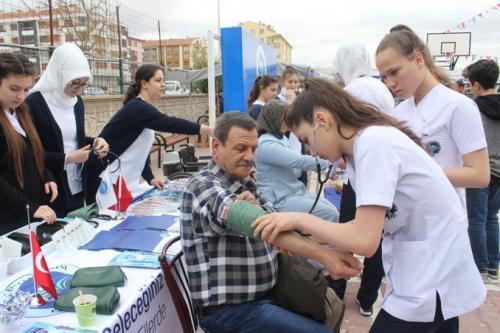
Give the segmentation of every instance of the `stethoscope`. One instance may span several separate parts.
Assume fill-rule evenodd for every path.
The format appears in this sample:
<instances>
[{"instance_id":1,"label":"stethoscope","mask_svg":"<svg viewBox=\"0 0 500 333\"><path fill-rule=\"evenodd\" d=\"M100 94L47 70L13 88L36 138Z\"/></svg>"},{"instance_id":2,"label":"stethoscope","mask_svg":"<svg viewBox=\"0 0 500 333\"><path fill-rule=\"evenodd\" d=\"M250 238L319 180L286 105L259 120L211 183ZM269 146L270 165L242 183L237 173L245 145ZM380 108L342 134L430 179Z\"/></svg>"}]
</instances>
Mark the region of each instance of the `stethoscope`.
<instances>
[{"instance_id":1,"label":"stethoscope","mask_svg":"<svg viewBox=\"0 0 500 333\"><path fill-rule=\"evenodd\" d=\"M311 214L315 208L316 206L324 186L324 185L328 180L331 174L332 170L336 170L337 167L340 161L340 159L336 160L336 161L331 163L329 166L328 170L324 178L321 177L321 167L319 158L317 153L316 144L316 132L317 128L321 125L317 124L313 127L314 137L314 149L316 153L315 159L316 161L316 166L317 178L320 185L314 202L311 208L308 213Z\"/></svg>"},{"instance_id":2,"label":"stethoscope","mask_svg":"<svg viewBox=\"0 0 500 333\"><path fill-rule=\"evenodd\" d=\"M327 182L330 177L332 170L336 170L337 167L339 163L339 160L336 161L330 164L327 172L323 179L321 173L321 167L319 159L317 155L316 156L316 166L317 178L320 185L314 202L311 208L308 213L311 214L315 208L316 206L322 191L325 183Z\"/></svg>"}]
</instances>

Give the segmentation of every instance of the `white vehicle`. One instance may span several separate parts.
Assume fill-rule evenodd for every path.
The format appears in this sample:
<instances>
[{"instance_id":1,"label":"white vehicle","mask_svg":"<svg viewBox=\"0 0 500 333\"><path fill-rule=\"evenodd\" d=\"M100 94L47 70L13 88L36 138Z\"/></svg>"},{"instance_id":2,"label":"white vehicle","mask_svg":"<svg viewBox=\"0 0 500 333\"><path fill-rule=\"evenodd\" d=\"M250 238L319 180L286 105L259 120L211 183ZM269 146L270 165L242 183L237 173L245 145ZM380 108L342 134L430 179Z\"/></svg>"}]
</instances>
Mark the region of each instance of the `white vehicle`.
<instances>
[{"instance_id":1,"label":"white vehicle","mask_svg":"<svg viewBox=\"0 0 500 333\"><path fill-rule=\"evenodd\" d=\"M165 81L166 86L165 89L165 93L168 94L182 94L183 92L182 87L179 81Z\"/></svg>"}]
</instances>

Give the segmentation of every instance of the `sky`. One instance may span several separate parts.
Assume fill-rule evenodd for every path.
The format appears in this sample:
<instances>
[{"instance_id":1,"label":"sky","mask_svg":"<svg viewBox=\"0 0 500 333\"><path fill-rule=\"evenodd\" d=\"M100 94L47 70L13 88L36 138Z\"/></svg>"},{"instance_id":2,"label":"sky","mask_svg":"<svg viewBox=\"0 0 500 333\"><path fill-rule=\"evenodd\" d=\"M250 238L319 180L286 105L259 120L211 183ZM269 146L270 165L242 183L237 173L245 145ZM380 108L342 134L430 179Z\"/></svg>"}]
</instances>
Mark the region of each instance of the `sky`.
<instances>
[{"instance_id":1,"label":"sky","mask_svg":"<svg viewBox=\"0 0 500 333\"><path fill-rule=\"evenodd\" d=\"M308 0L302 1L258 0L119 0L125 6L162 21L163 38L197 37L206 35L208 30L217 31L217 10L219 1L221 27L237 26L241 22L248 20L259 21L272 25L276 31L284 36L293 47L292 56L292 63L319 68L332 67L334 54L338 45L345 42L360 42L365 44L369 51L373 55L379 42L392 26L400 23L408 25L425 41L428 32L443 32L464 22L466 29L456 29L457 32L468 31L472 32L471 55L484 56L500 57L500 0L440 0L396 1L386 0L370 1ZM462 59L457 66L457 70L471 62L472 56L468 60ZM490 9L498 5L496 10ZM475 23L471 21L474 16ZM482 12L482 17L477 15Z\"/></svg>"}]
</instances>

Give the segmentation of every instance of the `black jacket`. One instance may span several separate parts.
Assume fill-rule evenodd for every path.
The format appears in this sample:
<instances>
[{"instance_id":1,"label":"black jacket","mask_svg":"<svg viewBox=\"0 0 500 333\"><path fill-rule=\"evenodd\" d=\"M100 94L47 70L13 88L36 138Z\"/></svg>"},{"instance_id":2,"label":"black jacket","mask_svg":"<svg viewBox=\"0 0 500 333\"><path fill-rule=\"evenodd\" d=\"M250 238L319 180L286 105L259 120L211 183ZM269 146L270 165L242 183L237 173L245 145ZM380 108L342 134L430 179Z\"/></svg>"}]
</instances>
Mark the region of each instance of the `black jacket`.
<instances>
[{"instance_id":1,"label":"black jacket","mask_svg":"<svg viewBox=\"0 0 500 333\"><path fill-rule=\"evenodd\" d=\"M199 133L200 125L184 119L169 116L161 112L154 106L139 98L134 98L126 103L110 120L105 126L99 136L108 142L110 152L114 153L107 156L107 160L111 163L116 159L115 155L121 156L134 142L145 128L163 132L194 135ZM92 155L87 164L89 177L88 184L87 203L95 201L95 196L100 180L98 176L104 169L104 164ZM150 165L149 157L144 163L142 177L149 183L154 177ZM143 147L149 151L152 147Z\"/></svg>"},{"instance_id":2,"label":"black jacket","mask_svg":"<svg viewBox=\"0 0 500 333\"><path fill-rule=\"evenodd\" d=\"M65 155L64 150L64 145L61 131L48 106L45 100L40 92L36 92L26 97L26 102L30 109L37 130L45 150L46 167L51 171L57 185L59 194L56 200L49 205L55 210L58 217L64 217L68 213L67 209L71 197L71 193L67 178L67 174L64 168ZM80 148L93 143L94 138L85 136L84 104L80 96L74 107L74 113L76 121L77 137L78 148ZM85 194L85 170L82 174L83 191Z\"/></svg>"},{"instance_id":3,"label":"black jacket","mask_svg":"<svg viewBox=\"0 0 500 333\"><path fill-rule=\"evenodd\" d=\"M8 151L6 139L2 129L0 126L0 235L4 234L27 224L27 219L26 204L30 204L30 218L32 219L34 213L40 205L48 204L49 196L45 194L44 187L44 183L52 180L50 173L47 169L42 180L37 170L30 143L28 139L24 139L25 145L23 153L23 174L24 186L22 189L17 180L11 159Z\"/></svg>"}]
</instances>

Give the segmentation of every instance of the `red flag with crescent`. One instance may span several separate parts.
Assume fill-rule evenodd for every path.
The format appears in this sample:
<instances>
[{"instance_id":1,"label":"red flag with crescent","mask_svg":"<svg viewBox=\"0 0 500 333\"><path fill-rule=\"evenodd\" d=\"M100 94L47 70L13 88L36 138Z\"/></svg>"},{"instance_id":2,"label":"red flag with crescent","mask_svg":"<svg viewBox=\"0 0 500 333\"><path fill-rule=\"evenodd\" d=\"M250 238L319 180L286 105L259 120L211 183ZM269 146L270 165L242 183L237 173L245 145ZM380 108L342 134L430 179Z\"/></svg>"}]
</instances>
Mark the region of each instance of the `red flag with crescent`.
<instances>
[{"instance_id":1,"label":"red flag with crescent","mask_svg":"<svg viewBox=\"0 0 500 333\"><path fill-rule=\"evenodd\" d=\"M36 285L42 288L55 299L58 297L56 289L51 276L44 256L41 250L41 248L34 232L30 231L31 242L33 259L33 278Z\"/></svg>"}]
</instances>

